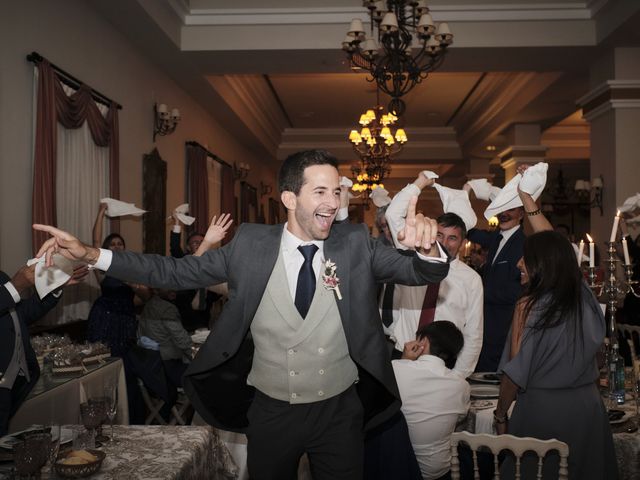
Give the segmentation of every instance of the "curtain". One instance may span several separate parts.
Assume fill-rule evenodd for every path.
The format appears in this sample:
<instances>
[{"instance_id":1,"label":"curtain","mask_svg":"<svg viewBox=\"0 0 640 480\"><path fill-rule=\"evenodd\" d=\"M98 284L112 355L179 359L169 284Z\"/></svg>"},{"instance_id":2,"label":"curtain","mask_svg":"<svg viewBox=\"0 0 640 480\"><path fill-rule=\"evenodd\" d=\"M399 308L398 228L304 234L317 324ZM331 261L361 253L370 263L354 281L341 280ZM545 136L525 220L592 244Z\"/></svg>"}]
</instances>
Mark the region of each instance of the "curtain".
<instances>
[{"instance_id":1,"label":"curtain","mask_svg":"<svg viewBox=\"0 0 640 480\"><path fill-rule=\"evenodd\" d=\"M234 190L235 181L233 173L233 168L227 164L221 164L221 188L220 195L221 199L220 208L221 213L229 213L232 215L234 222L226 236L222 241L222 245L228 243L234 236L236 227L239 223L239 220L236 209L236 202Z\"/></svg>"},{"instance_id":2,"label":"curtain","mask_svg":"<svg viewBox=\"0 0 640 480\"><path fill-rule=\"evenodd\" d=\"M68 97L55 72L47 60L43 59L38 65L38 89L33 189L32 216L33 222L58 225L56 210L57 171L57 121L66 129L78 129L86 122L93 141L97 146L109 148L109 187L110 197L119 198L119 144L117 107L112 101L105 118L93 99L89 87L83 85ZM35 253L47 238L47 233L33 231L32 247ZM112 220L111 231L119 231L119 222Z\"/></svg>"},{"instance_id":3,"label":"curtain","mask_svg":"<svg viewBox=\"0 0 640 480\"><path fill-rule=\"evenodd\" d=\"M222 165L217 161L209 157L208 157L207 162L209 196L209 213L212 217L215 215L219 216L223 213L228 213L221 210L221 169Z\"/></svg>"},{"instance_id":4,"label":"curtain","mask_svg":"<svg viewBox=\"0 0 640 480\"><path fill-rule=\"evenodd\" d=\"M194 230L204 234L208 228L209 220L208 203L209 205L207 162L207 153L202 147L187 144L187 151L188 193L188 201L191 216L197 218L192 226Z\"/></svg>"}]
</instances>

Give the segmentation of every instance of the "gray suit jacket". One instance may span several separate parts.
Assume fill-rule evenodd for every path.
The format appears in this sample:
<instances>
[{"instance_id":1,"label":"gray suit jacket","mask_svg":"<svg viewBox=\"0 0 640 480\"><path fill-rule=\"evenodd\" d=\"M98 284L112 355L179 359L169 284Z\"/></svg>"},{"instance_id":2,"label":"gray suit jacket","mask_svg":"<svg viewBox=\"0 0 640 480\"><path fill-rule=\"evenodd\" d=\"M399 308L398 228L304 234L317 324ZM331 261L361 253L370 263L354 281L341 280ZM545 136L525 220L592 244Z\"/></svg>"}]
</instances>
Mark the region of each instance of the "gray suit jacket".
<instances>
[{"instance_id":1,"label":"gray suit jacket","mask_svg":"<svg viewBox=\"0 0 640 480\"><path fill-rule=\"evenodd\" d=\"M229 299L215 326L215 331L203 346L185 374L184 387L195 408L208 423L228 430L243 431L247 425L246 412L253 398L254 389L245 382L251 368L253 349L249 328L263 294L279 253L283 225L241 224L231 242L219 249L206 252L202 257L187 256L180 259L115 251L108 275L157 287L178 289L195 288L225 282L229 285ZM336 263L342 297L337 302L351 357L358 367L360 380L357 386L364 408L366 427L375 427L399 409L400 398L388 355L377 306L376 283L395 283L411 285L421 285L442 280L448 272L449 264L424 262L415 256L403 255L396 250L372 239L365 225L335 224L324 244L324 257Z\"/></svg>"}]
</instances>

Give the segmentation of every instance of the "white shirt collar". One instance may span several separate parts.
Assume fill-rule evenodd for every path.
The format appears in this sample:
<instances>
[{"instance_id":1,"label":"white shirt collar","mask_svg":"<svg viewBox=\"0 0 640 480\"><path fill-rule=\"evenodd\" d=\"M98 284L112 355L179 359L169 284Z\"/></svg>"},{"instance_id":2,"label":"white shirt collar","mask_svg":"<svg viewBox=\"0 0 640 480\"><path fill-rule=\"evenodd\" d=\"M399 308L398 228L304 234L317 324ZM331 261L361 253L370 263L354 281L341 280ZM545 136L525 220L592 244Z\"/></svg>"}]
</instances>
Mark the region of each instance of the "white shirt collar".
<instances>
[{"instance_id":1,"label":"white shirt collar","mask_svg":"<svg viewBox=\"0 0 640 480\"><path fill-rule=\"evenodd\" d=\"M315 244L318 248L320 252L323 252L323 247L324 241L320 240L308 241L304 241L299 238L288 230L288 222L286 222L284 226L284 230L281 243L284 251L288 252L292 252L297 250L299 245L306 245Z\"/></svg>"},{"instance_id":2,"label":"white shirt collar","mask_svg":"<svg viewBox=\"0 0 640 480\"><path fill-rule=\"evenodd\" d=\"M504 243L522 226L520 225L516 225L510 229L498 232L502 235L503 239L502 242Z\"/></svg>"}]
</instances>

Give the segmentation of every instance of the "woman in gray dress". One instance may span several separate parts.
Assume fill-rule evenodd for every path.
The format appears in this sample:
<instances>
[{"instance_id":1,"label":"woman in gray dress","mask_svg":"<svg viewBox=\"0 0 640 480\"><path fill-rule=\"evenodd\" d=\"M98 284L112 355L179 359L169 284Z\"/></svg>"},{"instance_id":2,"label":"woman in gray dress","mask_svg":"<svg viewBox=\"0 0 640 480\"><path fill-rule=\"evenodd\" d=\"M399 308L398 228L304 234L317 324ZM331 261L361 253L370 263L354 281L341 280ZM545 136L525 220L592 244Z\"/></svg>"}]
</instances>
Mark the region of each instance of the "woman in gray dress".
<instances>
[{"instance_id":1,"label":"woman in gray dress","mask_svg":"<svg viewBox=\"0 0 640 480\"><path fill-rule=\"evenodd\" d=\"M612 436L606 411L596 384L598 377L596 353L602 345L605 333L605 322L599 303L583 280L571 244L557 232L543 231L529 236L525 241L523 258L519 263L525 292L517 310L500 366L502 376L499 401L494 416L497 431L523 437L527 436L542 439L556 438L569 444L569 479L616 480L618 475ZM501 478L510 478L514 465L508 456L501 468ZM545 461L544 478L555 478L547 472L554 470L557 479L557 456L555 461ZM507 417L508 409L515 398L516 402L511 419Z\"/></svg>"}]
</instances>

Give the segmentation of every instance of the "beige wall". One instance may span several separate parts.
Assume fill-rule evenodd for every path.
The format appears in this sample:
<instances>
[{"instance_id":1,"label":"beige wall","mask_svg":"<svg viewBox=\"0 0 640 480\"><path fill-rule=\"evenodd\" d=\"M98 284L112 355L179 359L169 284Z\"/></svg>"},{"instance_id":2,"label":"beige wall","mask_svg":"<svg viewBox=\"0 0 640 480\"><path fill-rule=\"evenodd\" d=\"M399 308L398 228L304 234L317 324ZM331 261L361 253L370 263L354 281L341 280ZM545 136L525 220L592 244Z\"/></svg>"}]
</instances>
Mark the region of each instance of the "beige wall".
<instances>
[{"instance_id":1,"label":"beige wall","mask_svg":"<svg viewBox=\"0 0 640 480\"><path fill-rule=\"evenodd\" d=\"M198 103L198 99L190 97L132 46L115 28L80 0L47 1L23 0L16 2L3 2L0 15L0 268L11 273L31 255L31 204L33 115L32 110L33 66L24 58L32 51L36 51L73 75L123 105L120 115L120 153L121 163L120 184L122 200L142 204L142 155L152 150L152 106L155 101L181 109L182 120L174 134L158 138L155 145L168 165L167 209L181 203L184 197L184 141L196 140L228 162L239 161L250 163L252 167L248 182L258 187L261 179L275 185L275 175L266 160L257 157L232 138ZM138 220L123 220L122 231L130 249L141 250L142 223Z\"/></svg>"}]
</instances>

